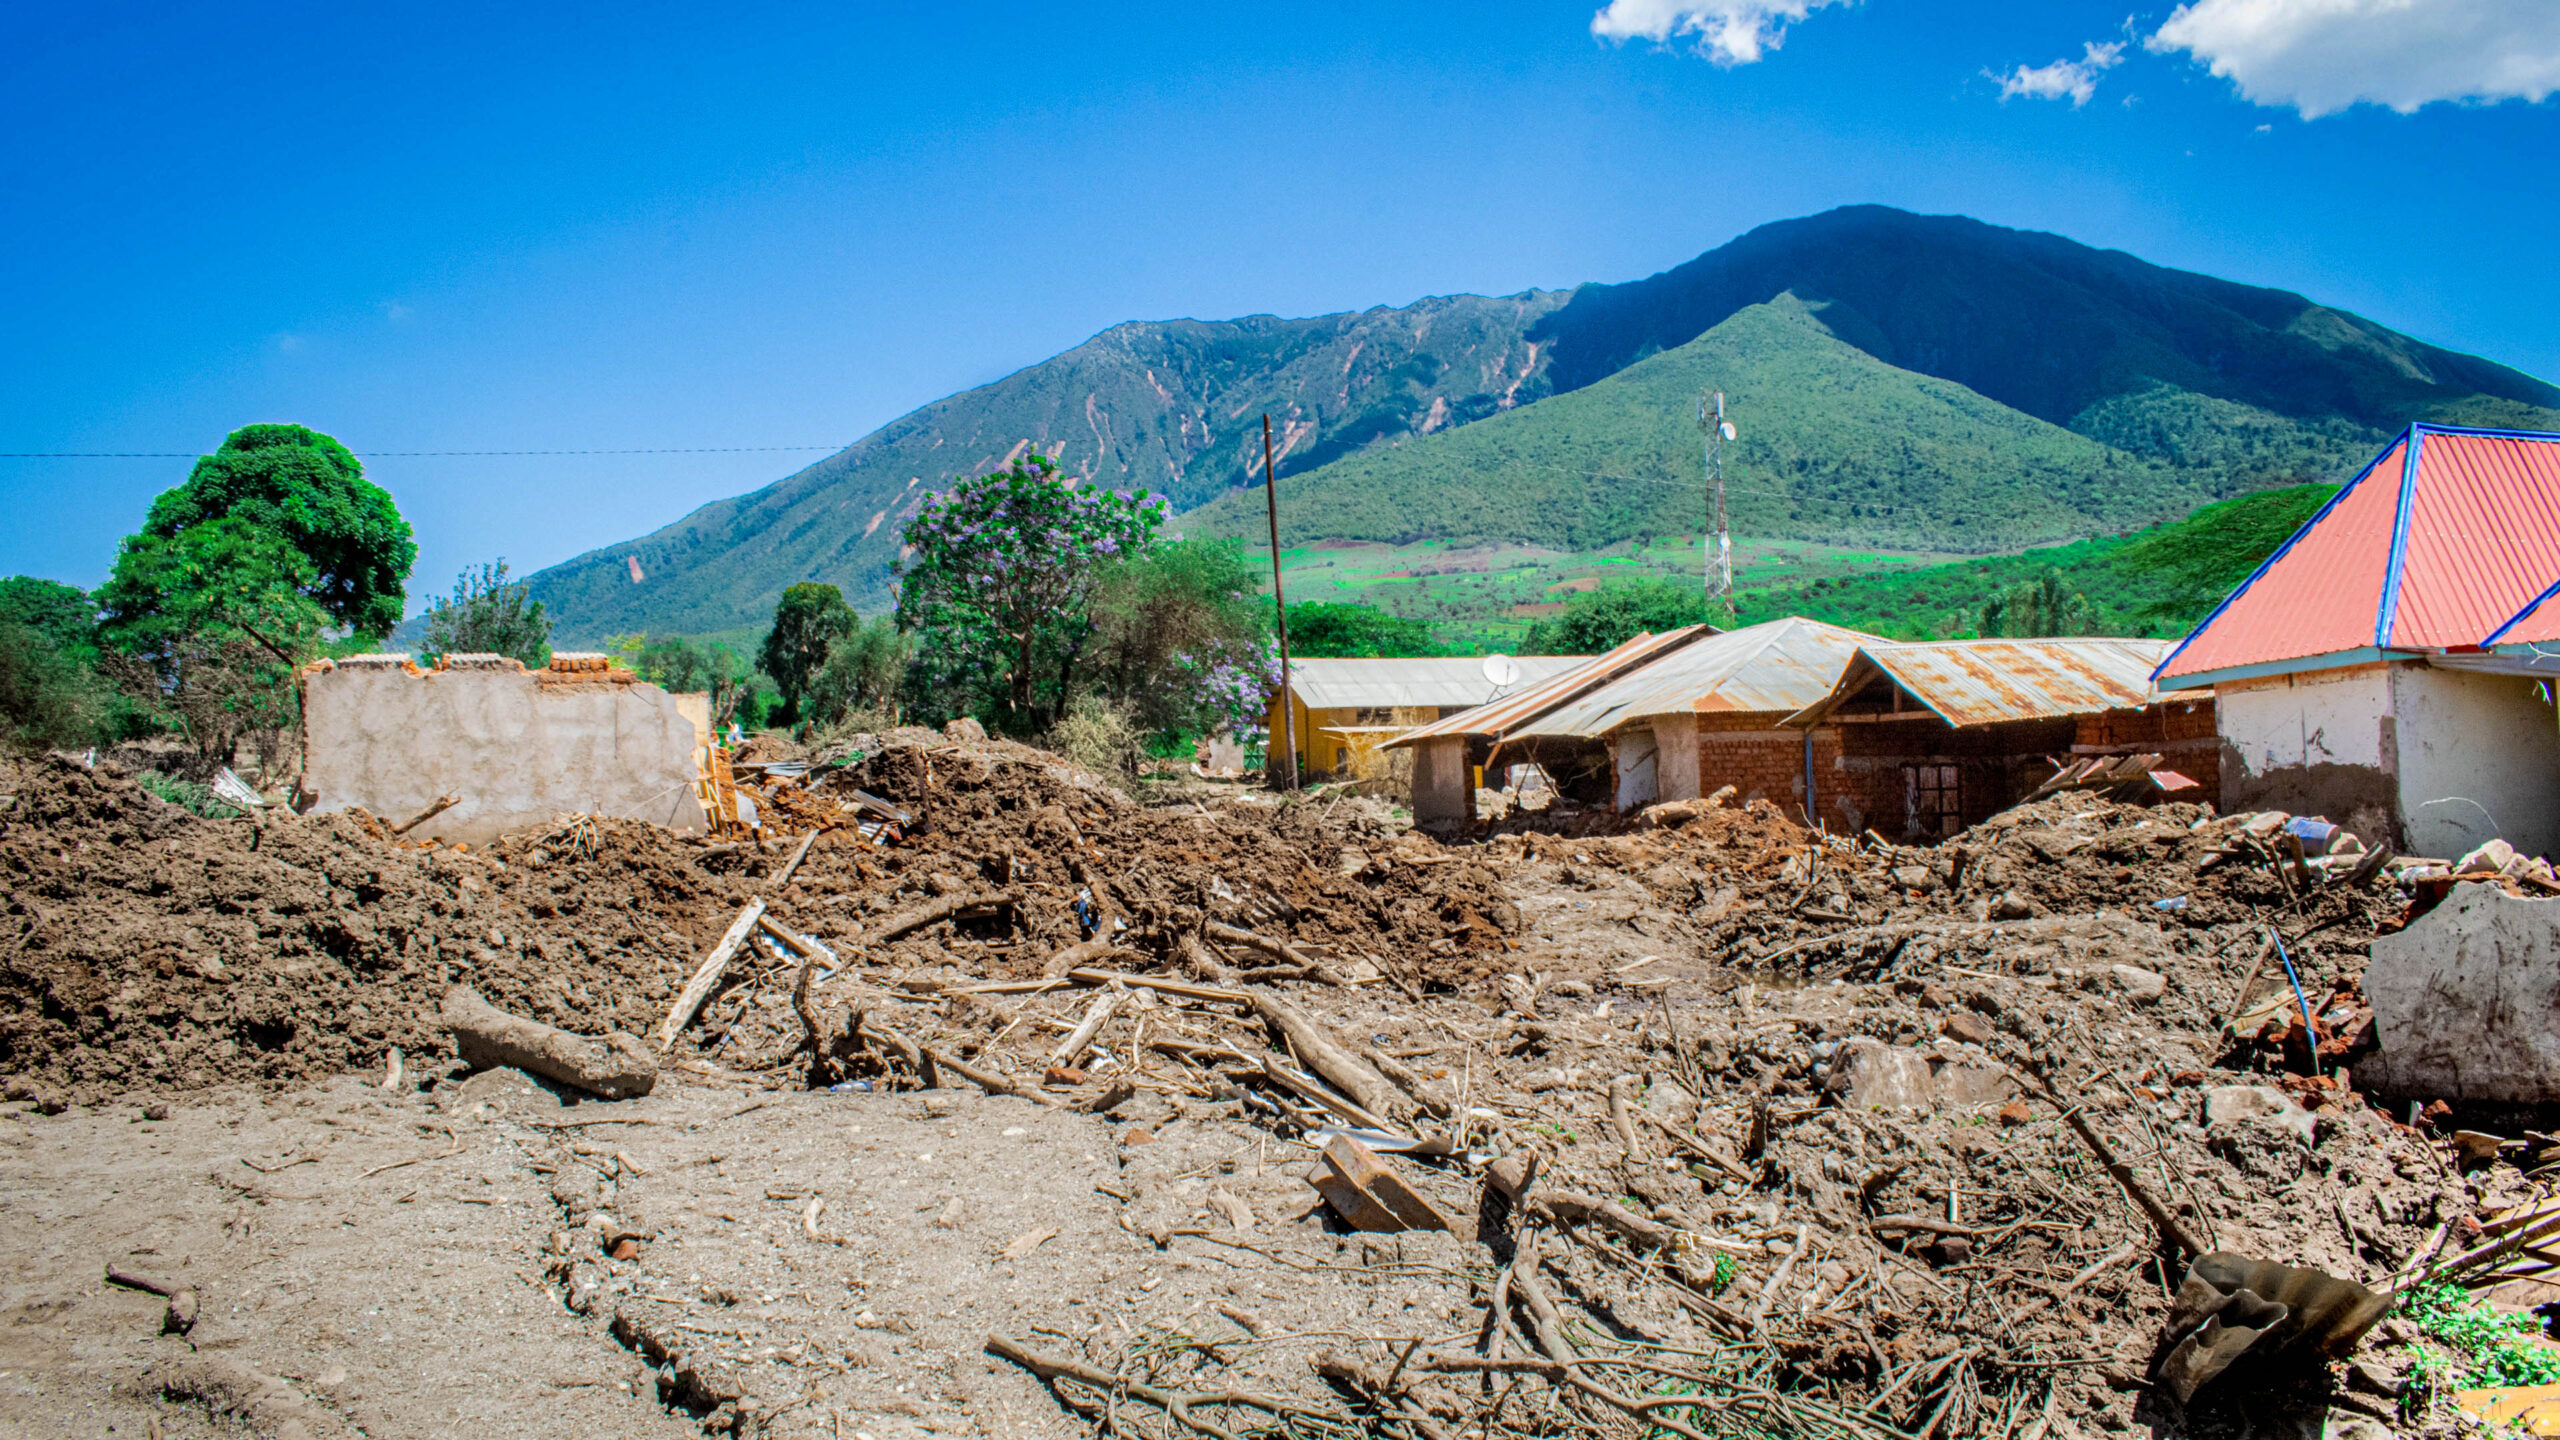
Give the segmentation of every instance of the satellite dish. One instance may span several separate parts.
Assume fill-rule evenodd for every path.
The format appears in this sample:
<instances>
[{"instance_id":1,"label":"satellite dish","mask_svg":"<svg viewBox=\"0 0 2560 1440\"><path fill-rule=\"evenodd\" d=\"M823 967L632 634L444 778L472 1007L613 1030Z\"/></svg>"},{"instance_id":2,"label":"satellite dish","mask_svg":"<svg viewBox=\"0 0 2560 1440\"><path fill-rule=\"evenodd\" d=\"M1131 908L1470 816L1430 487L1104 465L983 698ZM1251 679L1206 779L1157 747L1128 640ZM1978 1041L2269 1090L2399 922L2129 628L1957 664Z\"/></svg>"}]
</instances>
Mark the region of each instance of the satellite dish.
<instances>
[{"instance_id":1,"label":"satellite dish","mask_svg":"<svg viewBox=\"0 0 2560 1440\"><path fill-rule=\"evenodd\" d=\"M1734 441L1737 437L1737 432L1735 427L1729 420L1720 424L1719 428L1722 438L1727 441Z\"/></svg>"},{"instance_id":2,"label":"satellite dish","mask_svg":"<svg viewBox=\"0 0 2560 1440\"><path fill-rule=\"evenodd\" d=\"M1507 655L1497 653L1486 656L1481 669L1490 683L1498 688L1513 684L1519 679L1520 671L1516 660Z\"/></svg>"}]
</instances>

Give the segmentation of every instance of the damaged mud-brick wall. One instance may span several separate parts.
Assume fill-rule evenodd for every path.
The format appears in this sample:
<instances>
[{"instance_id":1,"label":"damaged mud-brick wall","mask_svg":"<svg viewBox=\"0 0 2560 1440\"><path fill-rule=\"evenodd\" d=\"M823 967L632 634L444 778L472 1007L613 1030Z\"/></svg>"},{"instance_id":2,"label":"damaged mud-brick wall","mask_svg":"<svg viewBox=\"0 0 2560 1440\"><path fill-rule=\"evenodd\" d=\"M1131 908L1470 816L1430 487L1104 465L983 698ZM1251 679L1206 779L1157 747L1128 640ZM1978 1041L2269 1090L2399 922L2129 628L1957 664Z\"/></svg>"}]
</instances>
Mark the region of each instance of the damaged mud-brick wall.
<instances>
[{"instance_id":1,"label":"damaged mud-brick wall","mask_svg":"<svg viewBox=\"0 0 2560 1440\"><path fill-rule=\"evenodd\" d=\"M2358 666L2223 682L2216 686L2222 740L2220 794L2225 811L2276 809L2328 817L2369 840L2384 840L2409 853L2455 858L2491 838L2503 838L2527 854L2560 852L2560 728L2545 680L2407 662Z\"/></svg>"},{"instance_id":2,"label":"damaged mud-brick wall","mask_svg":"<svg viewBox=\"0 0 2560 1440\"><path fill-rule=\"evenodd\" d=\"M422 672L403 655L320 663L305 673L306 766L303 784L312 812L362 809L394 823L420 813L447 795L457 800L412 832L412 838L481 844L511 830L552 824L563 812L644 819L681 831L701 830L707 821L696 793L700 747L695 724L667 692L582 656L556 656L553 669L530 673L505 657L449 661L447 667Z\"/></svg>"},{"instance_id":3,"label":"damaged mud-brick wall","mask_svg":"<svg viewBox=\"0 0 2560 1440\"><path fill-rule=\"evenodd\" d=\"M1955 728L1934 717L1872 720L1846 715L1834 726L1840 750L1828 775L1817 765L1817 802L1828 824L1853 825L1895 838L1932 839L1947 837L2009 807L2049 777L2074 743L2078 723L2071 717L2016 721Z\"/></svg>"},{"instance_id":4,"label":"damaged mud-brick wall","mask_svg":"<svg viewBox=\"0 0 2560 1440\"><path fill-rule=\"evenodd\" d=\"M2079 717L2072 753L2080 757L2155 754L2161 757L2158 768L2169 770L2196 782L2195 789L2177 791L2168 798L2209 801L2220 795L2221 747L2214 702L2208 697L2169 701L2146 707L2111 710Z\"/></svg>"}]
</instances>

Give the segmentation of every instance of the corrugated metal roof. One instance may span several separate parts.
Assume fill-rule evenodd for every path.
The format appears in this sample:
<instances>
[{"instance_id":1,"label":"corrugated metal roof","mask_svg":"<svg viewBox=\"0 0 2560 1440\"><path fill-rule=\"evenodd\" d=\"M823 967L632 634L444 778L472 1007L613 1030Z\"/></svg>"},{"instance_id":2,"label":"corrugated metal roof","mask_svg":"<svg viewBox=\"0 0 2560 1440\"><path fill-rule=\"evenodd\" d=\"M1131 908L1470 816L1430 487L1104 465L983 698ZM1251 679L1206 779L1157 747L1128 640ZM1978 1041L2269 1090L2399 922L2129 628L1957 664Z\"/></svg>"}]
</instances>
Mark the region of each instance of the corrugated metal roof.
<instances>
[{"instance_id":1,"label":"corrugated metal roof","mask_svg":"<svg viewBox=\"0 0 2560 1440\"><path fill-rule=\"evenodd\" d=\"M2503 650L2512 647L2546 647L2560 640L2560 581L2555 581L2524 608L2486 637L2483 643Z\"/></svg>"},{"instance_id":2,"label":"corrugated metal roof","mask_svg":"<svg viewBox=\"0 0 2560 1440\"><path fill-rule=\"evenodd\" d=\"M1482 704L1496 689L1484 674L1482 657L1384 658L1317 658L1292 659L1291 688L1310 709L1416 707ZM1523 681L1536 682L1579 666L1592 657L1572 656L1515 656Z\"/></svg>"},{"instance_id":3,"label":"corrugated metal roof","mask_svg":"<svg viewBox=\"0 0 2560 1440\"><path fill-rule=\"evenodd\" d=\"M2393 442L2182 642L2158 672L2164 682L2279 671L2302 661L2348 663L2378 659L2385 650L2439 650L2474 647L2523 614L2560 573L2560 434L2469 429L2419 424Z\"/></svg>"},{"instance_id":4,"label":"corrugated metal roof","mask_svg":"<svg viewBox=\"0 0 2560 1440\"><path fill-rule=\"evenodd\" d=\"M1787 719L1793 727L1819 723L1880 674L1956 728L2019 720L2058 718L2147 705L2159 699L2149 677L2171 648L2168 640L2095 637L1965 640L1863 646L1827 698Z\"/></svg>"},{"instance_id":5,"label":"corrugated metal roof","mask_svg":"<svg viewBox=\"0 0 2560 1440\"><path fill-rule=\"evenodd\" d=\"M1710 626L1696 625L1657 634L1646 633L1580 665L1474 709L1416 728L1386 743L1388 748L1410 745L1429 738L1454 735L1508 738L1561 705L1573 702L1648 661L1676 651L1715 633Z\"/></svg>"},{"instance_id":6,"label":"corrugated metal roof","mask_svg":"<svg viewBox=\"0 0 2560 1440\"><path fill-rule=\"evenodd\" d=\"M1662 714L1794 712L1825 697L1860 646L1888 644L1880 637L1801 617L1789 617L1712 636L1649 662L1530 723L1517 732L1524 735L1589 737L1604 734L1623 723Z\"/></svg>"}]
</instances>

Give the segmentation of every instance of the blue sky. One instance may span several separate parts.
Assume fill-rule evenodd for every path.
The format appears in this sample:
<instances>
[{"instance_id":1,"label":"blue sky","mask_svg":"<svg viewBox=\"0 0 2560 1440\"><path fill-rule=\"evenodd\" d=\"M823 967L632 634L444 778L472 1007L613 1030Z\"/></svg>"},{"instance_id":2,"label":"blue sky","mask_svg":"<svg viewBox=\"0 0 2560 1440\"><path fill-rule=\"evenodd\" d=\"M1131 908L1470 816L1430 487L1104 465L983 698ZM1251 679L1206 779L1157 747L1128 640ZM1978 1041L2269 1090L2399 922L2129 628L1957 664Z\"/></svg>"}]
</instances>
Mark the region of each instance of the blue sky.
<instances>
[{"instance_id":1,"label":"blue sky","mask_svg":"<svg viewBox=\"0 0 2560 1440\"><path fill-rule=\"evenodd\" d=\"M2560 4L2527 0L2213 0L2133 12L2108 4L1783 0L1474 0L1474 4L1145 6L16 6L0 26L0 451L203 451L249 420L302 420L368 452L840 445L921 403L1038 361L1121 319L1325 311L1644 276L1770 220L1869 201L2054 231L2168 264L2294 289L2428 339L2560 380L2560 99ZM420 535L412 608L466 564L504 554L520 573L644 531L795 469L816 453L371 459ZM0 460L0 568L92 585L183 459Z\"/></svg>"}]
</instances>

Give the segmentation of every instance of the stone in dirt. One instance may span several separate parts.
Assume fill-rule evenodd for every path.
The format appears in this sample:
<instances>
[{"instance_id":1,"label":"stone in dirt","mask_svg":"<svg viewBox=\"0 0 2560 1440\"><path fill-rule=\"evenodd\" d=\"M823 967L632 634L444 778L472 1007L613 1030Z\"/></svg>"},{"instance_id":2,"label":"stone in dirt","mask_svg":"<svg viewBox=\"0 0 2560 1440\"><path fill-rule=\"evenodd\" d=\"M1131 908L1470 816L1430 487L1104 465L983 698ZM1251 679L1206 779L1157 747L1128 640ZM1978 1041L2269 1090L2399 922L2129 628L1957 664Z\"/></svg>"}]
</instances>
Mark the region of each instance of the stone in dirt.
<instances>
[{"instance_id":1,"label":"stone in dirt","mask_svg":"<svg viewBox=\"0 0 2560 1440\"><path fill-rule=\"evenodd\" d=\"M2448 899L2397 933L2374 938L2363 987L2373 1010L2379 1052L2356 1068L2359 1083L2389 1096L2523 1104L2560 1102L2560 1037L2549 1021L2560 1000L2560 902L2516 899L2490 883L2457 885Z\"/></svg>"},{"instance_id":2,"label":"stone in dirt","mask_svg":"<svg viewBox=\"0 0 2560 1440\"><path fill-rule=\"evenodd\" d=\"M2116 964L2110 967L2110 972L2115 983L2129 998L2138 1003L2151 1003L2160 999L2166 992L2166 980L2161 974L2135 966Z\"/></svg>"},{"instance_id":3,"label":"stone in dirt","mask_svg":"<svg viewBox=\"0 0 2560 1440\"><path fill-rule=\"evenodd\" d=\"M1855 1037L1843 1043L1826 1090L1851 1110L1898 1109L1933 1111L1942 1107L1982 1105L2008 1100L2014 1093L2014 1083L1998 1067L1975 1060L1889 1045L1869 1037Z\"/></svg>"},{"instance_id":4,"label":"stone in dirt","mask_svg":"<svg viewBox=\"0 0 2560 1440\"><path fill-rule=\"evenodd\" d=\"M2315 1117L2279 1090L2265 1086L2232 1085L2209 1088L2203 1093L2199 1119L2208 1127L2262 1120L2296 1131L2307 1145L2315 1140Z\"/></svg>"}]
</instances>

